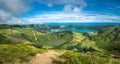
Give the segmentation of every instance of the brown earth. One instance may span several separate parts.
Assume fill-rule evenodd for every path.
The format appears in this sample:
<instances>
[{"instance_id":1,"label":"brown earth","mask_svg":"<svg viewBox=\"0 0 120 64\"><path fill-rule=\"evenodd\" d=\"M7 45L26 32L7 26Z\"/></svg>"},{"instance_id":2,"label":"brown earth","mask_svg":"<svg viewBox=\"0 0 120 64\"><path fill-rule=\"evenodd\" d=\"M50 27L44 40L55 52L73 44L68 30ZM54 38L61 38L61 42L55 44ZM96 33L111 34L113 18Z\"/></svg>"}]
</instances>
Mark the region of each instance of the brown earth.
<instances>
[{"instance_id":1,"label":"brown earth","mask_svg":"<svg viewBox=\"0 0 120 64\"><path fill-rule=\"evenodd\" d=\"M56 55L59 55L59 53L53 50L49 50L49 51L42 54L36 54L35 58L31 60L29 64L52 64L52 58L56 58Z\"/></svg>"}]
</instances>

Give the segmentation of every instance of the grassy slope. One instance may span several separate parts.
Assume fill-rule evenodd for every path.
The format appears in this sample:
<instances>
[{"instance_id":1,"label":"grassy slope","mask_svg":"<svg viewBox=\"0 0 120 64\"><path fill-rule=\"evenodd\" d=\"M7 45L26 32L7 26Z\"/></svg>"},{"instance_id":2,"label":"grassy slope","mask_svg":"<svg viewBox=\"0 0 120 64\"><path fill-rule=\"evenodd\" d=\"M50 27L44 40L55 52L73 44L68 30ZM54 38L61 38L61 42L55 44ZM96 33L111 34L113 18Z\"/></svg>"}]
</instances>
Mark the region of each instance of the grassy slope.
<instances>
[{"instance_id":1,"label":"grassy slope","mask_svg":"<svg viewBox=\"0 0 120 64\"><path fill-rule=\"evenodd\" d=\"M115 26L117 27L108 27L103 29L102 31L103 32L98 35L99 36L94 37L97 43L96 43L98 47L106 50L114 56L115 54L115 57L120 57L120 26Z\"/></svg>"},{"instance_id":2,"label":"grassy slope","mask_svg":"<svg viewBox=\"0 0 120 64\"><path fill-rule=\"evenodd\" d=\"M85 37L86 36L84 36L80 33L67 32L63 32L51 33L43 33L37 32L37 31L30 28L9 28L5 29L1 29L0 34L1 35L3 36L0 36L2 40L7 41L11 41L15 43L27 43L41 45L57 46L61 46L65 45L66 46L72 44L70 45L74 44L73 45L78 43L82 41ZM38 40L35 40L35 36L37 39ZM5 40L4 39L5 38L9 40ZM33 33L34 31L35 35Z\"/></svg>"},{"instance_id":3,"label":"grassy slope","mask_svg":"<svg viewBox=\"0 0 120 64\"><path fill-rule=\"evenodd\" d=\"M40 33L32 29L28 28L21 28L23 29L17 28L8 28L6 29L1 29L0 32L0 39L1 39L0 43L7 43L5 42L10 43L10 42L19 43L25 43L29 44L44 45L53 46L62 47L66 49L66 47L73 46L73 47L77 45L78 44L79 44L78 49L80 48L84 48L84 52L86 48L89 49L91 49L92 48L98 51L102 51L101 50L102 47L99 46L103 46L107 46L109 45L106 45L110 43L105 44L107 43L99 43L98 41L96 45L95 41L90 41L92 40L87 39L87 37L82 35L81 33L67 32L61 32L48 34L42 33ZM1 63L6 61L7 59L9 63L9 58L10 60L11 61L12 61L15 59L11 60L11 57L13 57L14 56L14 52L15 52L14 50L18 50L16 51L15 56L16 55L18 54L19 57L16 58L23 57L21 60L24 60L24 58L33 54L33 53L37 53L35 52L37 51L33 52L32 51L36 49L32 49L29 45L25 45L17 44L15 46L13 45L4 44L0 45L0 53L2 53L1 57L0 58L2 61L0 61ZM111 40L112 39L111 35L112 36L116 37L116 32L118 35L115 41L119 41L119 35L118 31L119 33L120 31L118 26L116 30L116 28L111 29L111 30L106 32L102 34L101 35L103 36L99 36L97 40L100 41L101 41L101 39L106 37L107 38ZM105 59L106 60L102 60L106 62L110 59L108 58L104 58L104 53L103 56L100 56L100 55L96 58L94 57L93 59L99 62L99 60ZM21 52L21 50L25 53L26 53L25 57L21 56L20 57L19 54ZM32 31L34 31L35 34L37 38L37 40L35 40L35 37ZM82 57L85 59L87 59L86 56L83 55ZM9 57L3 57L5 56L4 54L9 55L7 56L11 56ZM27 52L26 49L30 51L30 52ZM84 61L83 58L81 61L85 62ZM106 41L104 38L103 41ZM48 46L44 46L45 48ZM71 59L73 58L69 57L67 58L71 58ZM73 61L73 62L77 62L75 61L77 60ZM6 50L6 51L4 50L5 48ZM13 56L10 55L13 54ZM74 55L74 54L72 55L73 57ZM115 47L118 48L119 48L119 47ZM23 54L20 54L20 56L21 55ZM104 30L106 30L105 28ZM114 42L113 40L112 42ZM119 44L117 45L119 46ZM114 46L116 46L115 44ZM99 48L97 47L100 47L100 48ZM103 49L105 49L104 47ZM89 51L91 50L87 50ZM78 53L74 53L76 54ZM3 58L4 60L2 60ZM119 62L117 63L119 64ZM113 31L114 30L116 31ZM100 44L102 45L99 45ZM21 48L22 47L24 48ZM6 53L7 52L9 53Z\"/></svg>"},{"instance_id":4,"label":"grassy slope","mask_svg":"<svg viewBox=\"0 0 120 64\"><path fill-rule=\"evenodd\" d=\"M35 47L24 44L11 44L13 45L7 44L0 44L0 64L5 64L3 63L9 64L10 63L14 64L15 62L25 62L29 61L31 57L32 57L37 53L41 53L45 51L46 50L35 48ZM20 64L21 64L22 63L20 63Z\"/></svg>"},{"instance_id":5,"label":"grassy slope","mask_svg":"<svg viewBox=\"0 0 120 64\"><path fill-rule=\"evenodd\" d=\"M1 29L0 32L0 36L1 40L0 43L3 43L1 44L0 45L0 62L1 64L4 63L13 63L17 61L19 61L23 62L28 60L30 56L32 56L36 54L37 52L42 51L44 50L37 49L29 45L26 44L28 44L47 45L49 46L48 47L46 46L43 47L44 49L49 48L50 45L51 46L66 46L70 45L81 42L81 40L82 40L86 37L84 36L80 33L64 32L54 33L48 34L40 33L32 29L28 28L8 28L4 29ZM32 31L34 31L35 35L36 33L37 40L35 40L35 36L34 36ZM20 44L15 44L15 43L19 43ZM11 43L13 44L10 44Z\"/></svg>"},{"instance_id":6,"label":"grassy slope","mask_svg":"<svg viewBox=\"0 0 120 64\"><path fill-rule=\"evenodd\" d=\"M85 54L79 53L71 51L66 51L65 53L59 56L57 57L59 58L55 58L53 62L55 64L120 64L120 59L118 59L112 58L106 55L99 53L95 53L89 54L91 53Z\"/></svg>"}]
</instances>

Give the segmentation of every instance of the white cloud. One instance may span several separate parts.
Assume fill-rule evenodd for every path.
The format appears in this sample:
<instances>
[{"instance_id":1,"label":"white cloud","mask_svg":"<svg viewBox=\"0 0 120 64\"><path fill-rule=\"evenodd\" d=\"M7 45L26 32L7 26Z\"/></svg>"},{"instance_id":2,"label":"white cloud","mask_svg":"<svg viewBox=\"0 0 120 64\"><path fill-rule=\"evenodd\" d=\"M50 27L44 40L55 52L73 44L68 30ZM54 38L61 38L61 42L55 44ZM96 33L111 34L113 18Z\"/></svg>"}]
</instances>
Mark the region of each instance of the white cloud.
<instances>
[{"instance_id":1,"label":"white cloud","mask_svg":"<svg viewBox=\"0 0 120 64\"><path fill-rule=\"evenodd\" d=\"M80 12L81 10L77 7L76 6L73 10L73 12Z\"/></svg>"},{"instance_id":2,"label":"white cloud","mask_svg":"<svg viewBox=\"0 0 120 64\"><path fill-rule=\"evenodd\" d=\"M47 4L48 7L53 7L53 4L49 4L51 3Z\"/></svg>"},{"instance_id":3,"label":"white cloud","mask_svg":"<svg viewBox=\"0 0 120 64\"><path fill-rule=\"evenodd\" d=\"M8 19L9 21L9 19L11 15L10 13L6 13L5 11L1 10L0 11L0 24L5 24Z\"/></svg>"},{"instance_id":4,"label":"white cloud","mask_svg":"<svg viewBox=\"0 0 120 64\"><path fill-rule=\"evenodd\" d=\"M0 0L0 8L1 8L6 11L10 12L14 14L18 14L23 13L29 10L29 9L24 3L22 0Z\"/></svg>"},{"instance_id":5,"label":"white cloud","mask_svg":"<svg viewBox=\"0 0 120 64\"><path fill-rule=\"evenodd\" d=\"M62 12L51 13L47 14L49 13L39 14L34 16L23 18L20 19L15 17L11 14L2 10L0 10L0 24L5 24L3 23L8 24L33 24L37 23L52 22L120 22L120 16L111 15L101 14L92 14L88 13L90 14L86 13L82 14L83 13L60 13Z\"/></svg>"},{"instance_id":6,"label":"white cloud","mask_svg":"<svg viewBox=\"0 0 120 64\"><path fill-rule=\"evenodd\" d=\"M71 12L72 10L72 6L70 5L65 5L64 7L64 11L67 12Z\"/></svg>"},{"instance_id":7,"label":"white cloud","mask_svg":"<svg viewBox=\"0 0 120 64\"><path fill-rule=\"evenodd\" d=\"M83 8L87 6L87 2L86 4L85 0L35 0L37 1L41 4L47 4L51 3L53 5L64 5L64 9L63 7L64 11L70 12L71 10L71 13L74 9L75 7L75 10L77 6L81 12ZM77 10L78 10L78 9L77 8Z\"/></svg>"},{"instance_id":8,"label":"white cloud","mask_svg":"<svg viewBox=\"0 0 120 64\"><path fill-rule=\"evenodd\" d=\"M78 13L80 14L76 13L53 13L49 14L42 14L36 15L32 17L27 18L23 18L23 20L28 22L31 23L29 22L33 23L37 23L52 22L119 22L120 20L120 16L105 15L99 14L82 14Z\"/></svg>"},{"instance_id":9,"label":"white cloud","mask_svg":"<svg viewBox=\"0 0 120 64\"><path fill-rule=\"evenodd\" d=\"M2 10L0 10L0 24L22 24L23 23L20 19L15 17L10 13L6 12Z\"/></svg>"},{"instance_id":10,"label":"white cloud","mask_svg":"<svg viewBox=\"0 0 120 64\"><path fill-rule=\"evenodd\" d=\"M20 19L13 17L11 19L7 21L7 24L22 24L25 23L20 20Z\"/></svg>"}]
</instances>

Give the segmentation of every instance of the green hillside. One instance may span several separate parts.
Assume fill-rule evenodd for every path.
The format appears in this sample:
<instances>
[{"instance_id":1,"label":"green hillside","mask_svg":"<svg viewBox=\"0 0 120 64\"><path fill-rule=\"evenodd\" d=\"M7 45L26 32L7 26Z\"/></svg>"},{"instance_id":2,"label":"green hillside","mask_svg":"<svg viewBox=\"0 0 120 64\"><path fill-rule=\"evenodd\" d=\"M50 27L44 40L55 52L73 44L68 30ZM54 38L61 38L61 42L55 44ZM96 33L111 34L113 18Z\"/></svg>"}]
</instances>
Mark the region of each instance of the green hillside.
<instances>
[{"instance_id":1,"label":"green hillside","mask_svg":"<svg viewBox=\"0 0 120 64\"><path fill-rule=\"evenodd\" d=\"M44 33L39 32L32 28L26 28L10 27L8 26L4 28L0 28L0 64L9 63L15 64L13 63L16 62L24 62L28 61L29 63L30 58L34 57L35 54L45 52L45 51L50 49L55 50L59 50L57 51L64 52L62 51L66 52L61 55L57 57L59 58L54 59L53 63L62 64L71 64L69 63L76 64L100 64L104 63L109 64L109 63L114 64L119 64L120 52L120 26L112 27L111 26L105 27L99 32L101 33L80 33L67 31L63 32ZM60 59L65 59L65 63L63 60ZM23 52L24 54L24 55L22 54ZM88 61L88 62L86 61L87 59Z\"/></svg>"},{"instance_id":2,"label":"green hillside","mask_svg":"<svg viewBox=\"0 0 120 64\"><path fill-rule=\"evenodd\" d=\"M116 26L118 27L109 27L102 29L100 34L98 36L94 37L96 41L97 46L106 50L114 56L114 54L116 58L116 56L119 57L120 57L120 26Z\"/></svg>"},{"instance_id":3,"label":"green hillside","mask_svg":"<svg viewBox=\"0 0 120 64\"><path fill-rule=\"evenodd\" d=\"M74 46L74 51L78 50L77 51L79 52L74 52L68 51L63 54L57 57L59 58L55 59L54 59L53 63L60 64L120 64L120 26L110 27L109 26L107 27L102 28L102 29L98 35L92 35L90 34L85 37L89 36L87 37L89 38L86 38L82 41L76 46Z\"/></svg>"},{"instance_id":4,"label":"green hillside","mask_svg":"<svg viewBox=\"0 0 120 64\"><path fill-rule=\"evenodd\" d=\"M71 51L66 51L65 53L59 56L57 57L59 58L54 58L53 61L54 59L53 64L120 64L120 59L118 59L112 58L104 54L98 53L94 52L96 53L89 54L91 53L84 54Z\"/></svg>"},{"instance_id":5,"label":"green hillside","mask_svg":"<svg viewBox=\"0 0 120 64\"><path fill-rule=\"evenodd\" d=\"M84 36L80 33L68 32L62 32L48 33L41 33L33 29L29 28L9 28L5 29L1 29L0 33L1 37L0 35L1 41L0 43L11 43L9 42L16 43L25 43L32 44L36 46L40 47L44 45L52 46L56 47L60 47L64 46L64 47L66 46L78 44L80 42L86 37Z\"/></svg>"},{"instance_id":6,"label":"green hillside","mask_svg":"<svg viewBox=\"0 0 120 64\"><path fill-rule=\"evenodd\" d=\"M36 53L42 53L46 51L44 48L44 50L42 49L36 48L32 46L24 44L0 44L0 64L18 64L15 62L20 62L20 64L22 64L24 62L29 62L30 59L35 56Z\"/></svg>"}]
</instances>

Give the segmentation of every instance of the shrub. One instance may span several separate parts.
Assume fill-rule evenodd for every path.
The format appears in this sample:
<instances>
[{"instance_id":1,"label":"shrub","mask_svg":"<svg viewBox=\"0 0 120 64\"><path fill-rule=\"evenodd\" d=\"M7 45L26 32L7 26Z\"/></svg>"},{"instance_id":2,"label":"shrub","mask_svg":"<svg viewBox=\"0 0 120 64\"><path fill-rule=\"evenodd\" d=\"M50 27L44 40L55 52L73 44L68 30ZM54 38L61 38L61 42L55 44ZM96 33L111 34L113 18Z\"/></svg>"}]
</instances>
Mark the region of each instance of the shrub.
<instances>
[{"instance_id":1,"label":"shrub","mask_svg":"<svg viewBox=\"0 0 120 64\"><path fill-rule=\"evenodd\" d=\"M39 50L32 47L28 45L21 44L11 45L5 44L1 44L0 47L0 60L1 64L4 63L8 63L6 64L10 63L14 64L14 62L19 61L21 62L25 62L29 61L30 57L34 56L38 51L39 53Z\"/></svg>"},{"instance_id":2,"label":"shrub","mask_svg":"<svg viewBox=\"0 0 120 64\"><path fill-rule=\"evenodd\" d=\"M53 64L108 64L112 63L113 64L120 63L120 61L119 61L116 59L111 58L107 56L101 55L97 53L87 54L83 54L75 52L67 51L69 52L66 52L58 57L59 58L53 59Z\"/></svg>"}]
</instances>

